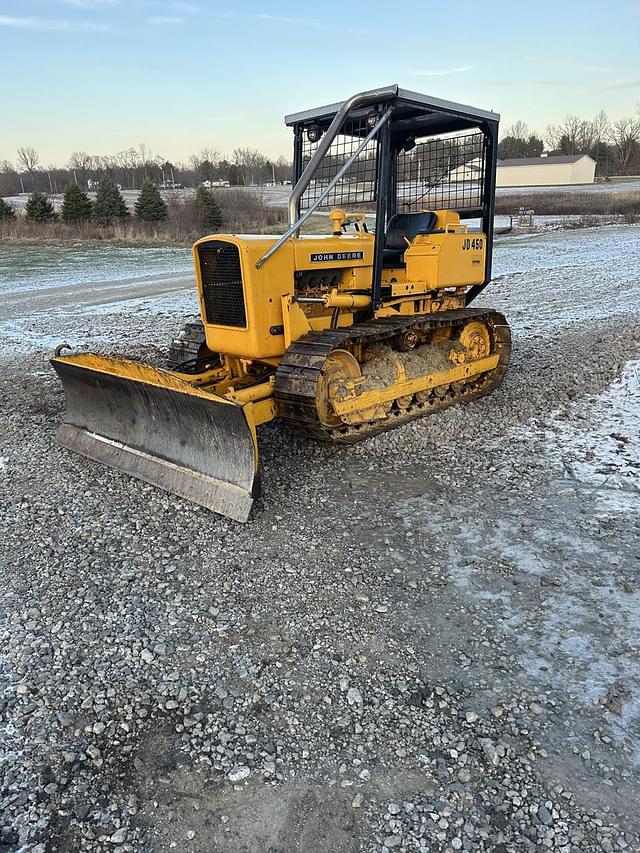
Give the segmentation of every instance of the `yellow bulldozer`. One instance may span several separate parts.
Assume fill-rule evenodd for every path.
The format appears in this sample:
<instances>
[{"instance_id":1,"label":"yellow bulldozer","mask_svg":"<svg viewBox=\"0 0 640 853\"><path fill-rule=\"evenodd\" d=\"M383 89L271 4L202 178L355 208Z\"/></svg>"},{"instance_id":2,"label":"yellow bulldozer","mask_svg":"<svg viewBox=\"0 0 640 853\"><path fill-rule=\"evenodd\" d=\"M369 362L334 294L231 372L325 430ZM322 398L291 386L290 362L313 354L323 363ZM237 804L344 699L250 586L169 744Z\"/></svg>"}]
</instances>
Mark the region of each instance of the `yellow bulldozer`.
<instances>
[{"instance_id":1,"label":"yellow bulldozer","mask_svg":"<svg viewBox=\"0 0 640 853\"><path fill-rule=\"evenodd\" d=\"M289 202L289 226L282 236L214 234L198 240L192 248L202 323L189 323L171 344L168 362L161 367L87 353L68 354L57 351L51 361L64 386L67 410L57 437L64 446L236 520L246 521L259 488L257 427L278 417L291 429L323 442L350 443L488 393L499 384L508 366L511 344L509 326L500 312L470 304L490 281L499 115L409 91L394 85L359 93L345 101L285 117L293 132L293 186ZM303 224L324 210L328 233L300 234Z\"/></svg>"}]
</instances>

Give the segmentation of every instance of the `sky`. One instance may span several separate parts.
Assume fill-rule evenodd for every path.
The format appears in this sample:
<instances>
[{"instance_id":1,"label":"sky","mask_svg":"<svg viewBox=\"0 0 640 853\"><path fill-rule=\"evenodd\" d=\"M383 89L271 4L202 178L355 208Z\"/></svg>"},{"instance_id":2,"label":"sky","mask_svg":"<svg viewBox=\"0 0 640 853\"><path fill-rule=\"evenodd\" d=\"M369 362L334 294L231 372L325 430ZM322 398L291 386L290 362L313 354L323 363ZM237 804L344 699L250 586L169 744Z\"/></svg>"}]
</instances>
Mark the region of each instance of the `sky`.
<instances>
[{"instance_id":1,"label":"sky","mask_svg":"<svg viewBox=\"0 0 640 853\"><path fill-rule=\"evenodd\" d=\"M256 147L270 157L290 156L291 138L283 123L284 114L344 99L356 92L395 82L408 89L500 112L504 128L519 118L540 132L569 113L588 118L603 109L613 118L636 114L640 103L640 1L538 0L534 3L457 0L453 3L422 0L313 3L248 0L233 5L207 0L0 0L0 52L3 68L0 92L0 159L14 160L18 145L35 146L43 164L65 164L73 150L107 155L143 143L155 154L176 162L207 147L229 155L236 146Z\"/></svg>"}]
</instances>

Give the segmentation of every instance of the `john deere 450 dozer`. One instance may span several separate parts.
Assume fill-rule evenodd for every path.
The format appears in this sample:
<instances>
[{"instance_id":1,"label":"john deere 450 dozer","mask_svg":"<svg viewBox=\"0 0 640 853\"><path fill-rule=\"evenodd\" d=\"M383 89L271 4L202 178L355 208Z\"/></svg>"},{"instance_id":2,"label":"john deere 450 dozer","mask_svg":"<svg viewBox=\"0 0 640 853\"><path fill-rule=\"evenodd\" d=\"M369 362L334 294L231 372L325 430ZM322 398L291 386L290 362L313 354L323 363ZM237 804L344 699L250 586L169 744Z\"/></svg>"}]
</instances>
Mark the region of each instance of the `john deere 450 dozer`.
<instances>
[{"instance_id":1,"label":"john deere 450 dozer","mask_svg":"<svg viewBox=\"0 0 640 853\"><path fill-rule=\"evenodd\" d=\"M237 520L246 521L259 487L256 427L279 416L289 427L314 439L346 444L490 392L501 382L510 356L510 331L500 312L469 306L490 281L498 125L499 115L389 86L359 94L339 103L286 117L294 135L294 184L289 203L289 229L280 237L217 234L199 239L193 248L202 323L189 324L173 343L166 368L90 354L58 354L51 360L65 387L67 411L58 439L69 448ZM319 208L327 209L330 234L300 236L300 226Z\"/></svg>"}]
</instances>

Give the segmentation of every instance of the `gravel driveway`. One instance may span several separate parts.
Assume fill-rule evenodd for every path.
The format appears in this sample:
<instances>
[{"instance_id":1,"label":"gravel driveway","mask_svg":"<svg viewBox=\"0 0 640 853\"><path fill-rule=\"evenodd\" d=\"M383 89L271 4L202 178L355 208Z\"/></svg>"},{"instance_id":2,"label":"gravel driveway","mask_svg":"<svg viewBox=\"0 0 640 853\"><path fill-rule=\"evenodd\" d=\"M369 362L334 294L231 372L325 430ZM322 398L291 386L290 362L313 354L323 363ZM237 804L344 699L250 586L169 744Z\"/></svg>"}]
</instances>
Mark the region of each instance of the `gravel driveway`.
<instances>
[{"instance_id":1,"label":"gravel driveway","mask_svg":"<svg viewBox=\"0 0 640 853\"><path fill-rule=\"evenodd\" d=\"M0 514L0 851L186 851L190 853L339 853L343 851L640 851L640 486L640 229L629 226L502 241L496 248L496 282L482 301L506 313L513 325L513 362L504 384L493 396L344 449L309 443L272 424L260 431L264 494L245 527L59 449L54 434L63 412L63 393L45 358L58 340L155 359L196 302L188 289L118 287L97 306L86 284L74 305L69 290L30 302L41 313L0 315Z\"/></svg>"}]
</instances>

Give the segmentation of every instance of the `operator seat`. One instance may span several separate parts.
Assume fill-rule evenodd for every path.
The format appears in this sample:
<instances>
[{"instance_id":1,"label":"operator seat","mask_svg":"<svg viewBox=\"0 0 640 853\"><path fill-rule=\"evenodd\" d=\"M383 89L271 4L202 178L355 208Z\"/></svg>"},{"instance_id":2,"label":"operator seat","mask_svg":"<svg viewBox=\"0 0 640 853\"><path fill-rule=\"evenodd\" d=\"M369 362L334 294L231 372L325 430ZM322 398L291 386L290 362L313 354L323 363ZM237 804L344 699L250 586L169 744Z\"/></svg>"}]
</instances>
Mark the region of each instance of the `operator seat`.
<instances>
[{"instance_id":1,"label":"operator seat","mask_svg":"<svg viewBox=\"0 0 640 853\"><path fill-rule=\"evenodd\" d=\"M419 234L427 234L434 230L437 220L436 213L429 211L410 213L398 213L393 215L388 222L384 238L383 261L384 267L402 266L404 262L404 253L407 247L406 237L410 242Z\"/></svg>"}]
</instances>

